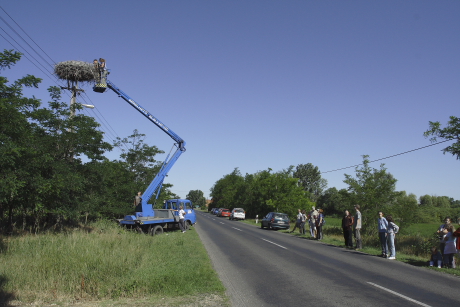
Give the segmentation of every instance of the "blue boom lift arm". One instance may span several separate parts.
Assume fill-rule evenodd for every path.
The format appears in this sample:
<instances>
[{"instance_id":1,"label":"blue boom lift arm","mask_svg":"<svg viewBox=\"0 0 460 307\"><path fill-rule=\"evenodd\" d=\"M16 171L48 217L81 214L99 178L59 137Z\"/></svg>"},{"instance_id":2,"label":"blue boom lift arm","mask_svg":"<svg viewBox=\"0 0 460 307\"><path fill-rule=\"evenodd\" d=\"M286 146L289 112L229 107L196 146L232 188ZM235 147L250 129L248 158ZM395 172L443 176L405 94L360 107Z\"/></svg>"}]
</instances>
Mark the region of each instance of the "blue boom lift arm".
<instances>
[{"instance_id":1,"label":"blue boom lift arm","mask_svg":"<svg viewBox=\"0 0 460 307\"><path fill-rule=\"evenodd\" d=\"M148 119L156 125L172 138L175 142L176 150L172 156L168 155L160 170L153 180L142 195L142 212L136 212L136 217L148 217L154 216L154 212L152 206L147 203L156 192L158 197L161 188L164 180L170 170L182 153L185 152L185 141L159 120L151 114L144 108L111 82L107 80L106 86L112 90ZM106 88L101 84L95 84L97 85L92 89L97 92L104 92Z\"/></svg>"}]
</instances>

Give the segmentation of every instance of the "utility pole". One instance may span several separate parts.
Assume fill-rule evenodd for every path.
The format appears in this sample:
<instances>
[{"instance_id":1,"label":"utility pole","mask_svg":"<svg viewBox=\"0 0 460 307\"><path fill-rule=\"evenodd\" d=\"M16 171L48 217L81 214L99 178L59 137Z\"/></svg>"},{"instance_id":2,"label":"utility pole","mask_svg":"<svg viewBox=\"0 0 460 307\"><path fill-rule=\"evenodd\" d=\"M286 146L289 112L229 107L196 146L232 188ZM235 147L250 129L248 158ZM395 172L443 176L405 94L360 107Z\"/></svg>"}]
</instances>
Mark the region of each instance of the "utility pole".
<instances>
[{"instance_id":1,"label":"utility pole","mask_svg":"<svg viewBox=\"0 0 460 307\"><path fill-rule=\"evenodd\" d=\"M61 89L71 91L72 94L70 104L70 110L69 121L77 114L75 110L77 101L77 97L80 93L85 91L78 88L78 82L94 82L95 78L95 69L93 64L81 61L67 61L55 64L54 70L55 74L62 80L67 80L67 87L61 86ZM74 128L71 123L67 131L70 132L68 138L70 143L68 144L69 148L69 156L71 162L73 159L73 148L72 141L75 136L73 134ZM95 106L81 104L86 107L93 108Z\"/></svg>"},{"instance_id":2,"label":"utility pole","mask_svg":"<svg viewBox=\"0 0 460 307\"><path fill-rule=\"evenodd\" d=\"M84 90L78 88L78 81L71 81L67 80L67 87L65 87L61 86L61 90L62 89L68 90L72 92L72 94L70 102L70 108L71 112L70 117L71 118L75 116L75 107L77 94L78 96L80 92L84 92ZM70 129L70 133L72 130L73 129Z\"/></svg>"}]
</instances>

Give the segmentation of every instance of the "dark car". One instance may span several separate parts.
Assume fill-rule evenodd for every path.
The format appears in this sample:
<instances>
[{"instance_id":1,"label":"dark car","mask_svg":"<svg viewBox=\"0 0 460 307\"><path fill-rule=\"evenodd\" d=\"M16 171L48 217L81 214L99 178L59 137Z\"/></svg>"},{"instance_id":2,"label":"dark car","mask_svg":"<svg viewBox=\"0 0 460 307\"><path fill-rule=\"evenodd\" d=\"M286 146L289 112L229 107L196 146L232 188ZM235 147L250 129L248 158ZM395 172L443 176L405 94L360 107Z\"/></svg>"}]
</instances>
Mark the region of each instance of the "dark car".
<instances>
[{"instance_id":1,"label":"dark car","mask_svg":"<svg viewBox=\"0 0 460 307\"><path fill-rule=\"evenodd\" d=\"M288 214L275 212L269 212L261 221L261 227L262 229L266 227L269 229L289 229L290 227L290 223Z\"/></svg>"}]
</instances>

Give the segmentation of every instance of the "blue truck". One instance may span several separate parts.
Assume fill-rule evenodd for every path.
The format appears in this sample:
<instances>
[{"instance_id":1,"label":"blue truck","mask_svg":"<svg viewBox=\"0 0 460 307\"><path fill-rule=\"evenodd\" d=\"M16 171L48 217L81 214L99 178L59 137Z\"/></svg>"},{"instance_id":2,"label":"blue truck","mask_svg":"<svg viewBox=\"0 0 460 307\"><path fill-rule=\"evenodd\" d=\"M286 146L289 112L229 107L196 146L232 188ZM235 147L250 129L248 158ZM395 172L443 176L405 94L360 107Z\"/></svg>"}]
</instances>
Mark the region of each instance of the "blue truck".
<instances>
[{"instance_id":1,"label":"blue truck","mask_svg":"<svg viewBox=\"0 0 460 307\"><path fill-rule=\"evenodd\" d=\"M177 211L181 205L186 213L185 218L185 225L187 229L196 224L196 213L190 200L184 199L172 199L168 200L158 208L153 208L155 207L147 202L155 195L157 200L160 194L163 182L169 171L180 156L185 150L185 141L159 120L110 81L104 79L103 81L95 84L93 91L103 93L109 88L162 130L174 140L176 149L172 156L168 154L159 171L153 180L142 195L141 203L137 206L134 214L124 216L124 218L119 220L120 225L134 229L140 232L155 235L161 234L165 230L178 228L179 218Z\"/></svg>"}]
</instances>

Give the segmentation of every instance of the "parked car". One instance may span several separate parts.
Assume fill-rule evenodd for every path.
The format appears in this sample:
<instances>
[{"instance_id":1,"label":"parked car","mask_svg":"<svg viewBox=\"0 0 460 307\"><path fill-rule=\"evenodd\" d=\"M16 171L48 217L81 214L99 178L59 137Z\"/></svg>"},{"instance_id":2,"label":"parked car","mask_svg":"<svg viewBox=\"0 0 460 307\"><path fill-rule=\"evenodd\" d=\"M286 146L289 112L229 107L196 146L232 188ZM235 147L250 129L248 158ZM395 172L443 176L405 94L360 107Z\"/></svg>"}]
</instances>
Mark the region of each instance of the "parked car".
<instances>
[{"instance_id":1,"label":"parked car","mask_svg":"<svg viewBox=\"0 0 460 307\"><path fill-rule=\"evenodd\" d=\"M230 217L231 213L229 209L222 209L220 212L220 216L223 217Z\"/></svg>"},{"instance_id":2,"label":"parked car","mask_svg":"<svg viewBox=\"0 0 460 307\"><path fill-rule=\"evenodd\" d=\"M221 211L226 208L218 208L216 212L216 216L219 217L221 216Z\"/></svg>"},{"instance_id":3,"label":"parked car","mask_svg":"<svg viewBox=\"0 0 460 307\"><path fill-rule=\"evenodd\" d=\"M220 208L213 208L212 212L210 212L214 215L217 215L217 213Z\"/></svg>"},{"instance_id":4,"label":"parked car","mask_svg":"<svg viewBox=\"0 0 460 307\"><path fill-rule=\"evenodd\" d=\"M261 221L261 227L262 229L266 227L269 229L289 229L290 227L290 223L288 214L275 212L269 212Z\"/></svg>"},{"instance_id":5,"label":"parked car","mask_svg":"<svg viewBox=\"0 0 460 307\"><path fill-rule=\"evenodd\" d=\"M212 214L214 214L214 210L217 208L213 208L208 211Z\"/></svg>"},{"instance_id":6,"label":"parked car","mask_svg":"<svg viewBox=\"0 0 460 307\"><path fill-rule=\"evenodd\" d=\"M244 220L245 218L245 211L241 208L234 208L232 211L230 216L229 217L230 220Z\"/></svg>"}]
</instances>

